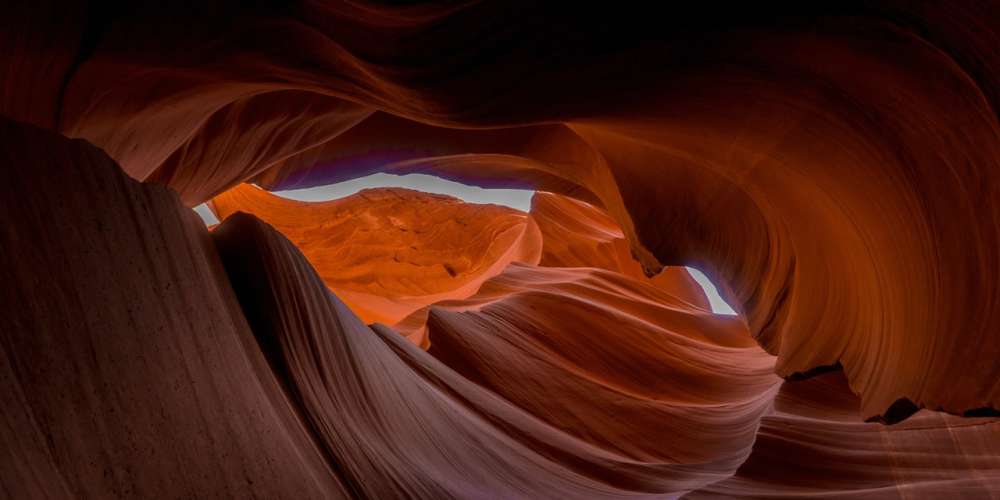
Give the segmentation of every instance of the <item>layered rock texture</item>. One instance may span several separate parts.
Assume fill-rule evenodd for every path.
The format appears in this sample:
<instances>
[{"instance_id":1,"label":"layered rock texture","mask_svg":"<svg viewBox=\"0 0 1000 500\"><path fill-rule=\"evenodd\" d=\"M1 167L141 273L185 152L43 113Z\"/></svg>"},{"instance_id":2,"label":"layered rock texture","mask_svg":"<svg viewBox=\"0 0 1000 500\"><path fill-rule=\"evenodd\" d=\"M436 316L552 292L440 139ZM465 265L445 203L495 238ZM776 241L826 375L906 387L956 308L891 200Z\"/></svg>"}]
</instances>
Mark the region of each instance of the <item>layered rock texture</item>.
<instances>
[{"instance_id":1,"label":"layered rock texture","mask_svg":"<svg viewBox=\"0 0 1000 500\"><path fill-rule=\"evenodd\" d=\"M515 210L495 205L471 205L454 198L401 189L368 189L350 197L323 203L311 203L284 199L249 185L241 185L213 199L209 205L220 220L240 211L255 215L284 234L299 248L330 288L357 314L366 322L394 323L415 310L441 300L464 298L473 294L486 279L499 273L511 262L538 263L541 253L541 233L530 217Z\"/></svg>"},{"instance_id":2,"label":"layered rock texture","mask_svg":"<svg viewBox=\"0 0 1000 500\"><path fill-rule=\"evenodd\" d=\"M26 498L996 498L1000 485L1000 6L995 2L808 2L798 7L677 5L667 15L632 6L497 1L424 3L396 7L364 2L203 2L155 5L15 0L0 16L0 426L0 497ZM401 189L375 189L327 202L297 203L272 192L348 180L376 172L427 173L479 186L537 190L529 213ZM704 270L739 316L713 315L705 294L681 265ZM188 208L207 201L223 222L209 231Z\"/></svg>"}]
</instances>

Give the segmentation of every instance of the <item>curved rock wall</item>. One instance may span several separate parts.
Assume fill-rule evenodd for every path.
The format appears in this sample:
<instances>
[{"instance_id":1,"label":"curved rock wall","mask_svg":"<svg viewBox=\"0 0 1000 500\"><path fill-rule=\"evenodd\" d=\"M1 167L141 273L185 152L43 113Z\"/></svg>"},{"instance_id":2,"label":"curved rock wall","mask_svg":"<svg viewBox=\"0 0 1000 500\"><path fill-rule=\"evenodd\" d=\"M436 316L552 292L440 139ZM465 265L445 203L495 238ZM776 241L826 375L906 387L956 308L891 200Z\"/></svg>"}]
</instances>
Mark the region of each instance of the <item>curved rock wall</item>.
<instances>
[{"instance_id":1,"label":"curved rock wall","mask_svg":"<svg viewBox=\"0 0 1000 500\"><path fill-rule=\"evenodd\" d=\"M598 418L567 429L530 412L549 410L526 394L584 394L598 398L604 389L496 387L494 370L527 386L564 378L517 372L491 353L512 353L544 333L575 352L582 338L560 330L564 323L611 330L620 324L523 300L524 290L508 295L505 282L527 273L539 279L514 288L564 290L566 306L615 312L640 337L677 328L626 312L641 304L685 310L674 317L706 318L705 304L676 266L696 266L716 282L751 339L774 358L774 374L795 380L839 368L857 401L858 429L921 417L920 408L960 415L995 415L1000 405L1000 209L1000 10L995 2L810 2L795 6L679 4L666 16L643 7L494 1L389 6L354 2L199 2L186 4L42 2L8 4L0 21L0 113L3 117L4 291L5 412L11 453L0 468L7 491L94 496L217 494L279 496L484 494L494 488L513 496L675 494L718 482L767 496L781 490L755 469L739 469L737 447L759 464L745 444L765 405L757 389L721 468L706 475L671 461L662 484L641 464L608 466L599 440L615 441ZM471 451L479 431L519 444L480 452L457 468L436 454L400 459L385 444L348 473L331 467L338 434L316 431L329 401L289 396L289 374L267 369L245 326L202 228L184 210L251 180L268 189L321 185L378 171L431 173L477 185L542 189L532 216L542 237L522 259L486 258L453 290L444 276L401 288L420 299L392 311L385 303L366 311L344 288L344 297L367 320L395 321L409 339L435 352L434 325L452 326L452 341L466 335L487 352L470 364L446 368L382 326L370 330L408 367L426 379L449 380L521 408L535 430L514 432L523 424L478 423L493 407L457 423ZM912 471L930 465L904 460L888 481L861 492L831 482L829 490L888 496L991 489L992 453L936 444L946 433L936 429L922 442L872 450L879 456L939 453L943 483ZM276 306L290 343L311 322L351 316L336 299L316 317L300 303ZM299 291L282 295L324 302L325 288L271 275L261 286ZM485 247L504 244L499 216L483 223ZM421 384L428 420L448 405ZM421 457L443 472L440 481L417 476ZM425 307L442 297L461 301L438 304L465 312L434 314ZM481 477L499 463L480 490L456 478ZM589 282L603 299L565 286ZM313 276L305 260L288 256L303 276ZM293 386L331 370L321 363ZM533 478L518 490L507 478L521 474ZM504 263L538 258L540 269ZM960 420L940 417L950 436ZM554 265L601 269L552 272ZM475 328L446 319L477 318ZM419 439L444 438L439 428ZM967 439L995 440L988 432Z\"/></svg>"}]
</instances>

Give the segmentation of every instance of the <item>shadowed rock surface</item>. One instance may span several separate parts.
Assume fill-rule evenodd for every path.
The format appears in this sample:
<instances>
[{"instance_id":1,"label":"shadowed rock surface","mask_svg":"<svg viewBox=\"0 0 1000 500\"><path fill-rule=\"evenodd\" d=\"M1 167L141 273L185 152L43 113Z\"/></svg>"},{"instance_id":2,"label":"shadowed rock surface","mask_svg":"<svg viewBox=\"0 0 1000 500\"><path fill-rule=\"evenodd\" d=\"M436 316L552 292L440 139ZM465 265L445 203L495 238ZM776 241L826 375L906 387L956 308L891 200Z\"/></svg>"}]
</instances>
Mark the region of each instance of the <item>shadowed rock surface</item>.
<instances>
[{"instance_id":1,"label":"shadowed rock surface","mask_svg":"<svg viewBox=\"0 0 1000 500\"><path fill-rule=\"evenodd\" d=\"M203 223L181 204L176 194L161 186L142 185L125 176L109 157L93 146L21 124L0 119L1 209L9 218L0 230L1 313L0 400L2 404L0 491L9 498L245 497L260 496L309 498L346 497L346 491L329 468L259 350Z\"/></svg>"}]
</instances>

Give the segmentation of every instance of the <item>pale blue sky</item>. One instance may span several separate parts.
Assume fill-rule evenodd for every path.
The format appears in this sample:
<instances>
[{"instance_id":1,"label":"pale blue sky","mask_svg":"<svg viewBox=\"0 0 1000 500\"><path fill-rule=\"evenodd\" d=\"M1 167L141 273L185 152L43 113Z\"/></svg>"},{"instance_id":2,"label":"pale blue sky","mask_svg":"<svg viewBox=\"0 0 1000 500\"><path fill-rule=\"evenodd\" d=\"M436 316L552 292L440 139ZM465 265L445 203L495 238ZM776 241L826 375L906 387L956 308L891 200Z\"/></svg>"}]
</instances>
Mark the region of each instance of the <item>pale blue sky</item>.
<instances>
[{"instance_id":1,"label":"pale blue sky","mask_svg":"<svg viewBox=\"0 0 1000 500\"><path fill-rule=\"evenodd\" d=\"M334 184L305 189L274 192L280 197L302 201L326 201L346 197L368 188L398 187L439 194L450 195L470 203L503 205L526 212L530 209L530 204L534 191L511 189L485 189L467 185L424 174L415 174L399 175L379 173ZM735 311L722 299L714 285L703 273L696 269L687 266L688 271L704 290L709 300L713 312L718 314L735 315ZM202 204L194 209L207 224L218 224L218 220L206 205Z\"/></svg>"},{"instance_id":2,"label":"pale blue sky","mask_svg":"<svg viewBox=\"0 0 1000 500\"><path fill-rule=\"evenodd\" d=\"M302 201L323 201L337 199L356 193L362 189L392 187L405 188L430 193L450 195L470 203L503 205L527 212L530 208L530 200L535 191L514 189L487 189L471 186L425 174L415 174L399 175L379 173L334 184L304 189L283 191L274 193L282 197Z\"/></svg>"},{"instance_id":3,"label":"pale blue sky","mask_svg":"<svg viewBox=\"0 0 1000 500\"><path fill-rule=\"evenodd\" d=\"M709 278L700 271L691 267L685 267L693 278L702 288L708 297L711 307L712 312L717 314L732 315L736 315L735 310L727 303L723 300L716 287L709 279Z\"/></svg>"},{"instance_id":4,"label":"pale blue sky","mask_svg":"<svg viewBox=\"0 0 1000 500\"><path fill-rule=\"evenodd\" d=\"M194 210L203 220L207 225L217 224L220 222L215 215L207 205L203 203L203 204L196 206Z\"/></svg>"}]
</instances>

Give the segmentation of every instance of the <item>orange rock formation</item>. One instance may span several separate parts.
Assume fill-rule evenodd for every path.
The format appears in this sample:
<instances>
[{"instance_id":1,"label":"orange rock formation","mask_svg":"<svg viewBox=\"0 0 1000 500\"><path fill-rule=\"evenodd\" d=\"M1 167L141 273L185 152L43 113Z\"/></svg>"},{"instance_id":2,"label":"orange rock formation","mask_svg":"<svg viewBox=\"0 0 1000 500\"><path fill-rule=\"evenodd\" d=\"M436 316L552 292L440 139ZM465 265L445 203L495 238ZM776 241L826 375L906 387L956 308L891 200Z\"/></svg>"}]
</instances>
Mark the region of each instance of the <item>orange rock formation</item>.
<instances>
[{"instance_id":1,"label":"orange rock formation","mask_svg":"<svg viewBox=\"0 0 1000 500\"><path fill-rule=\"evenodd\" d=\"M342 199L319 203L288 200L249 185L241 185L214 198L210 205L221 221L238 211L254 214L277 229L296 245L319 272L325 283L367 323L377 322L392 324L420 307L442 300L464 298L474 293L483 281L499 273L511 262L537 263L540 255L541 238L537 227L526 214L504 207L492 205L471 205L454 198L401 189L370 189Z\"/></svg>"}]
</instances>

